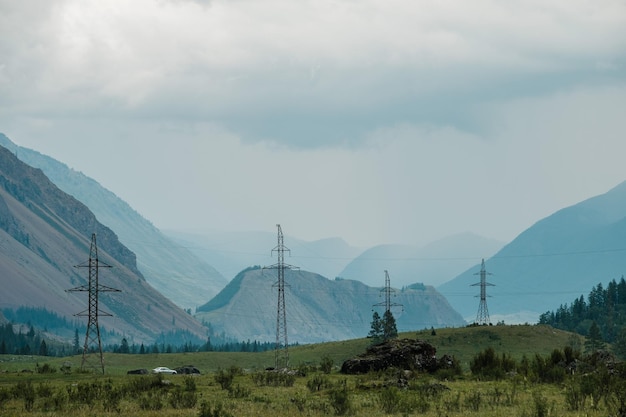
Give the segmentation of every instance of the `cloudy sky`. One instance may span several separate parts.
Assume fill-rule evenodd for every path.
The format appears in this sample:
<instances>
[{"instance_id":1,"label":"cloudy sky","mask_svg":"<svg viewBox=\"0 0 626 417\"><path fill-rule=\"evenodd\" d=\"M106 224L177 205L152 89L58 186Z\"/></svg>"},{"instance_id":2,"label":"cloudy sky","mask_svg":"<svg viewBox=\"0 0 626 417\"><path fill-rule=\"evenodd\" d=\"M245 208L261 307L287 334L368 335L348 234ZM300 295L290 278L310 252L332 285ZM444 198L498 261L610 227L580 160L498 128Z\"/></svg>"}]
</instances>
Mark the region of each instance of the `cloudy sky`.
<instances>
[{"instance_id":1,"label":"cloudy sky","mask_svg":"<svg viewBox=\"0 0 626 417\"><path fill-rule=\"evenodd\" d=\"M507 242L535 222L561 208L606 191L626 179L626 3L622 0L495 1L354 0L114 0L100 1L0 0L0 130L16 143L45 153L101 182L161 229L273 230L279 222L286 234L309 240L339 235L358 247L382 243L423 243L452 234L468 231Z\"/></svg>"}]
</instances>

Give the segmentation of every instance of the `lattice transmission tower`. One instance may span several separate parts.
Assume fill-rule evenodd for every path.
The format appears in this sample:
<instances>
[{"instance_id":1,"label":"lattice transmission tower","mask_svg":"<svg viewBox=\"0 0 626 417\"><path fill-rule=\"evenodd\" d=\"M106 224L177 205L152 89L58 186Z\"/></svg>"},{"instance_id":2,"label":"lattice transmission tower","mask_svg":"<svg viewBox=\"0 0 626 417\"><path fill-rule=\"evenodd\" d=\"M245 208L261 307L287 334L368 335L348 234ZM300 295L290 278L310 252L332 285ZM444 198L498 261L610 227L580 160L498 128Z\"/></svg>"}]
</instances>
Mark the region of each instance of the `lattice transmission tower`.
<instances>
[{"instance_id":1,"label":"lattice transmission tower","mask_svg":"<svg viewBox=\"0 0 626 417\"><path fill-rule=\"evenodd\" d=\"M489 286L496 286L486 281L486 276L491 274L486 271L484 258L483 258L480 272L473 275L480 275L480 282L470 285L473 286L480 286L480 301L476 319L475 323L479 325L486 325L490 324L490 320L486 298L487 300L486 287Z\"/></svg>"},{"instance_id":2,"label":"lattice transmission tower","mask_svg":"<svg viewBox=\"0 0 626 417\"><path fill-rule=\"evenodd\" d=\"M99 261L98 256L96 240L96 233L92 234L89 258L87 262L74 266L77 268L88 268L89 274L88 284L67 290L67 292L88 292L88 309L75 315L76 316L88 316L88 321L83 351L81 368L83 370L90 368L96 371L99 367L104 375L104 364L101 339L98 321L99 315L108 316L112 315L99 309L98 293L103 292L120 292L120 290L99 284L99 278L98 276L100 268L112 268L108 264Z\"/></svg>"},{"instance_id":3,"label":"lattice transmission tower","mask_svg":"<svg viewBox=\"0 0 626 417\"><path fill-rule=\"evenodd\" d=\"M390 311L392 307L402 307L403 309L403 304L393 303L390 301L393 294L395 297L395 289L391 288L390 282L390 278L389 274L387 270L385 270L385 288L381 289L381 293L384 293L385 297L385 301L380 303L374 304L373 307L380 306L385 306L385 312Z\"/></svg>"},{"instance_id":4,"label":"lattice transmission tower","mask_svg":"<svg viewBox=\"0 0 626 417\"><path fill-rule=\"evenodd\" d=\"M284 244L284 236L280 224L277 224L278 233L277 246L270 253L277 252L278 262L264 269L276 269L278 273L278 281L272 286L278 288L278 298L277 307L276 328L275 357L275 369L279 370L289 368L289 363L288 340L285 300L285 270L290 269L299 269L284 262L285 252L291 252Z\"/></svg>"}]
</instances>

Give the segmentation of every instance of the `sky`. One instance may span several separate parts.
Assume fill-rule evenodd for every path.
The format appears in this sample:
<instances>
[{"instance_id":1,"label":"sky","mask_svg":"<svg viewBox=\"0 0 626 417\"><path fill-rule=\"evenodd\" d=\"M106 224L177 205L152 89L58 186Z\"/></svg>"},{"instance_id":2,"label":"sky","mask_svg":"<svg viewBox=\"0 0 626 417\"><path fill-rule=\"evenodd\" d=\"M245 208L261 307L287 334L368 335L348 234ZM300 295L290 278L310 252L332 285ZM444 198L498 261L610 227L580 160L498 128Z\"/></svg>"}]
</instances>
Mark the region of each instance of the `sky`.
<instances>
[{"instance_id":1,"label":"sky","mask_svg":"<svg viewBox=\"0 0 626 417\"><path fill-rule=\"evenodd\" d=\"M279 222L285 234L308 240L340 236L352 245L365 247L385 243L422 244L457 233L469 232L507 242L544 217L560 209L605 192L626 179L626 4L623 0L477 1L421 0L207 0L56 0L0 1L0 131L17 144L51 156L97 180L162 230L275 231Z\"/></svg>"}]
</instances>

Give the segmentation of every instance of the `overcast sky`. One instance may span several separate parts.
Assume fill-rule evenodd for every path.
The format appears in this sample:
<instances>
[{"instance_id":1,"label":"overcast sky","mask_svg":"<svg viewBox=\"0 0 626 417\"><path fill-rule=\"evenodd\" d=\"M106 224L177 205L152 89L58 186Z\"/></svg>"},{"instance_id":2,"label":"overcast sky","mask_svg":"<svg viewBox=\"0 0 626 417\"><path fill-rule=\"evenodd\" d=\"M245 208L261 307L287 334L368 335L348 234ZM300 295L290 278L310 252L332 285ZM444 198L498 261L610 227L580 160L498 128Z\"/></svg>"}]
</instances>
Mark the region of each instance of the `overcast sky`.
<instances>
[{"instance_id":1,"label":"overcast sky","mask_svg":"<svg viewBox=\"0 0 626 417\"><path fill-rule=\"evenodd\" d=\"M626 3L622 0L477 0L473 1L417 0L232 0L196 1L188 0L26 1L0 0L0 130L17 144L43 152L92 177L132 205L160 229L274 230L279 222L286 234L309 240L340 236L353 245L368 246L380 243L423 243L459 232L470 232L508 242L535 222L561 208L605 192L626 179Z\"/></svg>"}]
</instances>

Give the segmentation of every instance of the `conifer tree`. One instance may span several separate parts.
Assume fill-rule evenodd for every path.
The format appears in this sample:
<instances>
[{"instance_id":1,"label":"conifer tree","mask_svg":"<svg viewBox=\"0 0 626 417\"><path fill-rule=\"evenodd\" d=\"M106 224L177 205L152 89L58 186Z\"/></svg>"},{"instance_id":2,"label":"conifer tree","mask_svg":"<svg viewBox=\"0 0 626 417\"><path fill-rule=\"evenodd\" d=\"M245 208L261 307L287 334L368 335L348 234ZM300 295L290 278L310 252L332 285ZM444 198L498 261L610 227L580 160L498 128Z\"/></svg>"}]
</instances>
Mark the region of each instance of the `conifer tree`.
<instances>
[{"instance_id":1,"label":"conifer tree","mask_svg":"<svg viewBox=\"0 0 626 417\"><path fill-rule=\"evenodd\" d=\"M596 322L594 320L590 327L585 343L584 342L585 348L586 353L592 353L598 350L604 349L605 345L599 328Z\"/></svg>"},{"instance_id":2,"label":"conifer tree","mask_svg":"<svg viewBox=\"0 0 626 417\"><path fill-rule=\"evenodd\" d=\"M383 324L379 315L376 311L374 311L372 320L371 325L371 329L367 337L372 339L372 344L377 344L383 341L384 337Z\"/></svg>"},{"instance_id":3,"label":"conifer tree","mask_svg":"<svg viewBox=\"0 0 626 417\"><path fill-rule=\"evenodd\" d=\"M386 310L383 316L382 325L383 323L383 339L386 341L390 339L397 338L398 334L395 319L393 315L390 310Z\"/></svg>"}]
</instances>

